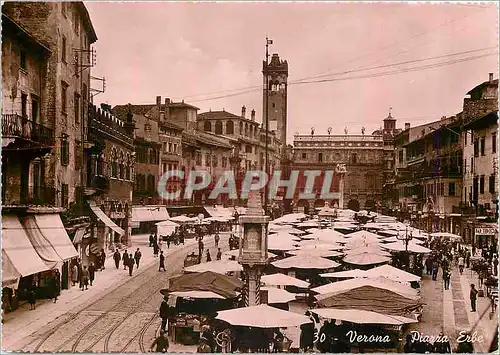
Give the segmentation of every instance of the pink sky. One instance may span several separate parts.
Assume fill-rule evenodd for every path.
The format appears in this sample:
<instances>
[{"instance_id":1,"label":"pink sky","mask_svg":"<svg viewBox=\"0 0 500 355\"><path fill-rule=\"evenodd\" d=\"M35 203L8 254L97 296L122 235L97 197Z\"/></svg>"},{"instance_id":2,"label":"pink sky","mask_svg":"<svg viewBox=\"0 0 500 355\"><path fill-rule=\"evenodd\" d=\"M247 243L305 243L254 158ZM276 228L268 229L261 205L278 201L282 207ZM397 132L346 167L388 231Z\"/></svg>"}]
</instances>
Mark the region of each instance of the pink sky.
<instances>
[{"instance_id":1,"label":"pink sky","mask_svg":"<svg viewBox=\"0 0 500 355\"><path fill-rule=\"evenodd\" d=\"M295 132L308 133L313 126L317 134L326 134L328 126L333 127L333 133L343 133L345 125L351 133L360 133L362 125L370 132L378 128L391 106L400 128L408 121L414 126L460 112L465 94L474 86L488 79L489 71L498 77L498 54L431 69L367 78L356 77L485 55L498 52L498 8L494 5L439 4L285 3L86 3L99 39L96 44L97 64L91 75L106 78L106 92L95 97L94 103L107 102L112 105L131 103L135 104L154 103L156 96L169 97L177 101L183 100L199 107L201 111L224 109L239 115L242 105L257 111L257 121L262 117L262 63L264 59L266 33L274 42L270 50L289 62L289 84L304 78L328 74L338 74L327 78L346 79L322 83L290 84L288 98L289 141ZM436 59L340 75L342 72L464 52L473 50L479 51ZM235 93L242 88L251 88L246 93L225 98L206 100L217 96Z\"/></svg>"}]
</instances>

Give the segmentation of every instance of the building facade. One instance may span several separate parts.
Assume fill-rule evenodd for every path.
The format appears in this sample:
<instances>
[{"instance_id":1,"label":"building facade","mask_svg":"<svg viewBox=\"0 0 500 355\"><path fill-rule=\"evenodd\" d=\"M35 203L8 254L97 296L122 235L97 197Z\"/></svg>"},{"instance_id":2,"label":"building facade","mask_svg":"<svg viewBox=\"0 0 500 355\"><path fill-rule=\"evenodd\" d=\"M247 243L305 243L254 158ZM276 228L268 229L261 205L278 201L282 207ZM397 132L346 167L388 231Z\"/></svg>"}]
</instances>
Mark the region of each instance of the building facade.
<instances>
[{"instance_id":1,"label":"building facade","mask_svg":"<svg viewBox=\"0 0 500 355\"><path fill-rule=\"evenodd\" d=\"M56 205L66 208L77 199L77 187L83 184L85 170L81 164L83 151L84 130L88 105L90 101L90 70L95 59L90 46L98 39L85 6L82 2L37 2L23 3L9 2L2 5L2 11L13 20L18 22L38 40L51 49L43 79L46 83L42 87L43 91L39 93L42 98L41 105L31 99L27 101L27 111L31 113L34 107L39 110L40 122L53 130L55 139L55 148L49 158L48 165L45 170L47 187L54 189L56 196ZM23 99L21 94L19 101Z\"/></svg>"},{"instance_id":2,"label":"building facade","mask_svg":"<svg viewBox=\"0 0 500 355\"><path fill-rule=\"evenodd\" d=\"M264 83L263 102L263 126L266 130L266 117L268 117L269 125L269 130L276 133L276 138L280 141L282 145L286 147L287 141L287 99L288 61L280 59L279 55L274 53L269 62L263 61L263 71L262 69Z\"/></svg>"},{"instance_id":3,"label":"building facade","mask_svg":"<svg viewBox=\"0 0 500 355\"><path fill-rule=\"evenodd\" d=\"M88 256L94 262L102 249L111 250L130 243L132 200L132 194L134 182L135 150L133 136L135 125L131 119L130 114L126 122L114 116L111 112L110 106L102 104L100 109L93 106L89 107L89 123L85 149L86 171L86 180L83 193L87 204L91 206L92 215L96 217L93 229L87 238L83 238L80 243L83 260Z\"/></svg>"},{"instance_id":4,"label":"building facade","mask_svg":"<svg viewBox=\"0 0 500 355\"><path fill-rule=\"evenodd\" d=\"M3 268L3 286L16 291L8 293L9 301L25 299L27 291L34 288L38 298L48 297L46 286L51 278L56 278L62 289L70 287L69 271L78 254L63 223L68 207L82 198L79 187L84 184L85 174L83 159L83 150L90 92L90 68L93 62L91 46L97 38L85 6L82 2L62 3L9 2L2 5L2 184L2 253L8 257ZM27 258L34 267L31 274L24 272ZM12 248L23 250L23 254L12 252Z\"/></svg>"},{"instance_id":5,"label":"building facade","mask_svg":"<svg viewBox=\"0 0 500 355\"><path fill-rule=\"evenodd\" d=\"M463 162L464 166L462 199L461 203L462 223L462 231L465 239L476 244L476 246L496 245L498 234L497 220L498 216L498 94L498 79L495 80L490 72L488 80L478 85L467 93L468 97L464 98L463 113L464 120L461 137L464 153Z\"/></svg>"}]
</instances>

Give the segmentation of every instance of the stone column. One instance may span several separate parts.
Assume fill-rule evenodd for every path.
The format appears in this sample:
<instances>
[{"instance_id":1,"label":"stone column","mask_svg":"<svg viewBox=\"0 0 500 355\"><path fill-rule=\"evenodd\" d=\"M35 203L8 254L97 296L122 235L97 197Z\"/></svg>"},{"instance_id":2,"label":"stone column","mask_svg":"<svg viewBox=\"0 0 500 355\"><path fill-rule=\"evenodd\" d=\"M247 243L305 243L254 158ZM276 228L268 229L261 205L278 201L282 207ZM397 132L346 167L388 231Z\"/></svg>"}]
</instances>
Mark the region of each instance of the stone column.
<instances>
[{"instance_id":1,"label":"stone column","mask_svg":"<svg viewBox=\"0 0 500 355\"><path fill-rule=\"evenodd\" d=\"M344 209L344 182L345 176L344 174L340 174L339 185L339 200L338 204L340 209Z\"/></svg>"},{"instance_id":2,"label":"stone column","mask_svg":"<svg viewBox=\"0 0 500 355\"><path fill-rule=\"evenodd\" d=\"M250 307L260 305L261 296L260 293L260 287L261 267L253 267L248 265L244 265L244 270L246 274L245 285L246 292L244 296L245 298L245 305Z\"/></svg>"}]
</instances>

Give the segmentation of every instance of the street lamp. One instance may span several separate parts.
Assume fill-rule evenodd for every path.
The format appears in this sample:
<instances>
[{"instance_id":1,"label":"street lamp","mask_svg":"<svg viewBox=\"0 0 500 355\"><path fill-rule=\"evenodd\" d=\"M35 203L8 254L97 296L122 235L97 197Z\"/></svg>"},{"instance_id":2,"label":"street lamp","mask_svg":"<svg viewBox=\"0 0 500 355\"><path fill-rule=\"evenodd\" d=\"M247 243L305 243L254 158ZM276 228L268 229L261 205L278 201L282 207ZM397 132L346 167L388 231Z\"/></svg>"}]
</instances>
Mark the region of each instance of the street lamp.
<instances>
[{"instance_id":1,"label":"street lamp","mask_svg":"<svg viewBox=\"0 0 500 355\"><path fill-rule=\"evenodd\" d=\"M399 231L396 237L399 240L403 241L405 244L405 249L407 253L408 251L408 244L413 238L411 229L409 233L408 232L408 226L406 226L405 234L403 235L401 235Z\"/></svg>"}]
</instances>

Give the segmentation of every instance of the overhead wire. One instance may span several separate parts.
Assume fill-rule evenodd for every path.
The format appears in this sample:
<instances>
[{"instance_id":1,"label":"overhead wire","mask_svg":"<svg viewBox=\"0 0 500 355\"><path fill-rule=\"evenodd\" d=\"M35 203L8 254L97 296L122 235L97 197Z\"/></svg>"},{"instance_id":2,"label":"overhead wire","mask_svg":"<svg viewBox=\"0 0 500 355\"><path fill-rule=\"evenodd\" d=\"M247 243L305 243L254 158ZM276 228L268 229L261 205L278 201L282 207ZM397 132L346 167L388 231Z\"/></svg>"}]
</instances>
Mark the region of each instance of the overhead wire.
<instances>
[{"instance_id":1,"label":"overhead wire","mask_svg":"<svg viewBox=\"0 0 500 355\"><path fill-rule=\"evenodd\" d=\"M296 82L292 82L288 84L290 86L304 84L318 83L340 81L359 79L373 78L383 76L392 75L415 71L432 69L444 66L451 65L468 61L480 59L488 56L497 55L499 52L494 52L475 56L467 57L450 61L441 62L419 66L378 73L374 73L356 76L350 76L346 77L322 79ZM391 67L411 63L426 61L434 59L435 58L422 58L422 59L373 67L348 71L337 74L342 75L371 70ZM244 91L230 94L215 96L195 100L191 100L191 102L199 102L210 101L247 94L262 89L262 86L251 88ZM471 53L478 50L474 50L472 51L465 51ZM446 55L438 57L442 58L447 56ZM457 54L452 54L452 56L459 55Z\"/></svg>"},{"instance_id":2,"label":"overhead wire","mask_svg":"<svg viewBox=\"0 0 500 355\"><path fill-rule=\"evenodd\" d=\"M492 7L481 7L481 10L441 23L434 27L425 31L414 34L403 41L395 42L376 50L351 59L345 63L338 66L337 67L354 62L358 60L366 57L372 54L379 53L380 51L384 51L390 48L414 38L422 36L438 28L445 26L481 12L485 9L488 9ZM238 93L227 96L222 95L214 97L214 100L217 99L241 95L262 89L262 85L251 86L234 89L230 89L190 95L183 97L184 99L210 95L228 93L238 91ZM306 80L329 75L339 75L337 74L325 74L331 70L318 74L319 75L305 77L288 82L289 85L294 82ZM408 51L407 49L371 63L376 63L398 55ZM194 102L209 101L206 99L198 99L190 101ZM367 69L359 67L355 69ZM409 50L416 48L414 47Z\"/></svg>"}]
</instances>

